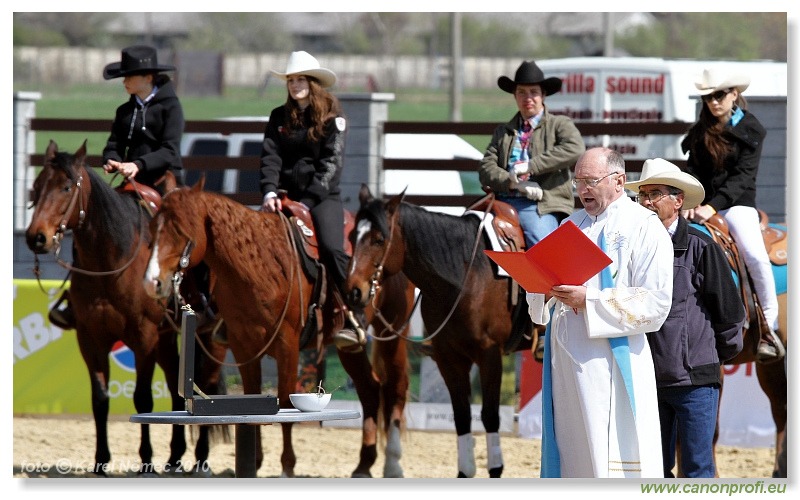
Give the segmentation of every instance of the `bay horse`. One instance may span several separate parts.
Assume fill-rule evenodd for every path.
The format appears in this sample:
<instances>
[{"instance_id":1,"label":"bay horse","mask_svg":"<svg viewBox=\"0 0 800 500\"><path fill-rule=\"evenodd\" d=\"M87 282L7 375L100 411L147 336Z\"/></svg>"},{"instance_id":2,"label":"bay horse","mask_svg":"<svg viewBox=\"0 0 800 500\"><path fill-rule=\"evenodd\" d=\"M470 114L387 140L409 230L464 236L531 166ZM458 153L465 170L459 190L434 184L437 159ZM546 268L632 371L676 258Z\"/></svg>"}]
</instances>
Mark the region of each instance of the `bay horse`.
<instances>
[{"instance_id":1,"label":"bay horse","mask_svg":"<svg viewBox=\"0 0 800 500\"><path fill-rule=\"evenodd\" d=\"M156 364L162 368L171 396L172 410L183 410L185 402L178 394L178 369L177 330L159 328L165 317L165 306L147 295L140 282L149 256L149 214L132 195L119 193L86 164L86 141L72 154L60 152L56 143L51 140L46 150L43 168L34 181L31 200L34 212L26 233L27 246L37 255L53 252L57 258L64 233L71 229L73 238L73 262L71 266L70 302L75 315L77 341L89 374L96 441L94 474L106 476L111 458L107 429L109 409L109 353L119 340L128 346L135 355L136 380L133 399L136 412L144 413L153 411L152 381ZM197 460L189 467L181 460L187 448L183 425L172 427L169 457L163 472L186 472L190 469L200 472L206 470L209 428L201 429L195 451ZM142 425L139 452L141 462L140 475L156 474L149 425ZM201 387L216 393L213 385L219 380L219 373L197 380Z\"/></svg>"},{"instance_id":2,"label":"bay horse","mask_svg":"<svg viewBox=\"0 0 800 500\"><path fill-rule=\"evenodd\" d=\"M498 276L496 266L482 251L491 248L489 239L479 230L480 220L472 216L459 216L429 211L422 207L402 201L402 194L385 201L374 198L367 187L363 184L359 196L361 205L356 217L356 241L347 279L348 300L355 304L368 304L374 282L402 273L421 291L420 312L429 336L431 352L447 387L452 403L458 450L457 477L474 477L476 472L474 453L474 438L471 433L471 393L470 370L473 364L478 365L482 398L481 418L486 434L489 477L501 477L503 466L499 434L499 412L503 354L531 346L522 342L517 348L505 349L514 325L512 317L521 319L528 333L532 333L533 325L529 318L523 290L512 287L511 278Z\"/></svg>"},{"instance_id":3,"label":"bay horse","mask_svg":"<svg viewBox=\"0 0 800 500\"><path fill-rule=\"evenodd\" d=\"M691 224L696 228L711 236L721 247L728 260L736 280L740 285L740 290L745 307L746 319L743 334L743 349L736 357L724 363L725 367L753 362L759 385L769 400L771 414L776 427L775 459L773 476L777 478L778 464L778 457L783 451L787 419L787 400L788 386L786 366L783 361L767 363L756 362L756 351L760 338L759 321L765 321L758 302L752 299L752 288L751 280L735 242L729 232L724 218L716 214L703 224ZM787 312L787 257L784 246L782 251L776 243L774 251L770 253L779 308L779 321L780 329L776 332L785 346L787 346L788 329ZM770 235L778 235L780 243L786 244L787 231L785 227L770 223L763 212L759 211L766 244L770 241ZM718 424L714 439L715 445L719 432ZM722 368L723 382L725 370ZM722 400L722 387L719 394Z\"/></svg>"},{"instance_id":4,"label":"bay horse","mask_svg":"<svg viewBox=\"0 0 800 500\"><path fill-rule=\"evenodd\" d=\"M277 395L281 408L292 408L288 395L297 391L298 367L301 332L313 298L314 281L303 271L287 217L280 213L267 213L250 208L221 194L203 191L204 177L193 186L174 190L164 196L162 206L151 223L153 251L143 283L153 297L164 297L174 277L204 260L215 277L213 296L227 329L228 344L241 374L244 394L260 394L262 389L260 358L266 354L276 360L278 374ZM379 316L371 306L364 310L376 333L372 366L366 349L358 353L338 351L342 365L354 383L363 411L362 446L353 477L371 477L370 469L376 460L378 426L388 434L384 477L402 477L401 454L399 435L408 388L407 345L397 337L390 341L377 341L389 322L394 333L405 334L414 299L414 288L403 275L399 275L385 285L375 304L381 310ZM331 343L333 332L342 324L330 298L322 308L321 336L317 336L317 348ZM281 455L282 477L294 477L297 460L292 445L292 423L283 423L283 450ZM256 467L260 468L264 457L261 442L257 439Z\"/></svg>"}]
</instances>

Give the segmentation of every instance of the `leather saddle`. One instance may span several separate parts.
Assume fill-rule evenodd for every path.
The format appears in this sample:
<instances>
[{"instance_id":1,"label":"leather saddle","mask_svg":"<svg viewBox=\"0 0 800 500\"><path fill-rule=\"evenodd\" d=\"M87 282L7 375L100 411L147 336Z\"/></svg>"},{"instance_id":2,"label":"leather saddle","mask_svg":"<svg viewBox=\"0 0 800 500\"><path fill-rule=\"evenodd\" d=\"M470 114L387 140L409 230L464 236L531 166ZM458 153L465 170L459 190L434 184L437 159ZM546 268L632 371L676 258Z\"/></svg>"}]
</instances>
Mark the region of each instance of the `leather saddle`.
<instances>
[{"instance_id":1,"label":"leather saddle","mask_svg":"<svg viewBox=\"0 0 800 500\"><path fill-rule=\"evenodd\" d=\"M491 208L489 212L493 215L492 224L503 251L524 252L526 249L524 235L519 222L516 210L509 204L495 199L492 203L493 198L492 195L487 195L474 203L467 210L486 212L492 202Z\"/></svg>"},{"instance_id":2,"label":"leather saddle","mask_svg":"<svg viewBox=\"0 0 800 500\"><path fill-rule=\"evenodd\" d=\"M317 240L312 218L309 209L302 204L292 200L285 196L281 196L281 200L283 208L282 211L288 217L294 228L301 244L302 249L307 256L313 260L319 260L319 246ZM344 209L344 250L348 256L352 256L353 247L349 237L355 227L355 219L352 213Z\"/></svg>"},{"instance_id":3,"label":"leather saddle","mask_svg":"<svg viewBox=\"0 0 800 500\"><path fill-rule=\"evenodd\" d=\"M131 195L139 199L150 213L151 215L156 213L160 208L162 200L161 195L155 189L143 184L127 182L122 183L114 189L119 193Z\"/></svg>"},{"instance_id":4,"label":"leather saddle","mask_svg":"<svg viewBox=\"0 0 800 500\"><path fill-rule=\"evenodd\" d=\"M779 266L786 265L788 253L787 246L788 241L787 232L769 225L769 220L767 214L761 210L758 210L761 230L765 245L767 249L772 264Z\"/></svg>"}]
</instances>

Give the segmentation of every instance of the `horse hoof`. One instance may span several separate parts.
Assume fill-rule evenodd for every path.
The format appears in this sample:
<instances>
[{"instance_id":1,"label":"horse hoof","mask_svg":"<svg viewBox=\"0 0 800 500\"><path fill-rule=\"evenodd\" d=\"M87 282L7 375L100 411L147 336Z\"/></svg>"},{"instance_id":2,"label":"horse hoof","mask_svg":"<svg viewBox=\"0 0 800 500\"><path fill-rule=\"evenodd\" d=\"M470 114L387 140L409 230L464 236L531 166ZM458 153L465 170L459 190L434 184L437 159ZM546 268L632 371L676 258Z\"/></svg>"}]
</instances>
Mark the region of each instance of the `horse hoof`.
<instances>
[{"instance_id":1,"label":"horse hoof","mask_svg":"<svg viewBox=\"0 0 800 500\"><path fill-rule=\"evenodd\" d=\"M462 472L460 471L459 470L457 477L458 478L468 478L468 476Z\"/></svg>"},{"instance_id":2,"label":"horse hoof","mask_svg":"<svg viewBox=\"0 0 800 500\"><path fill-rule=\"evenodd\" d=\"M354 472L351 476L351 478L372 478L372 477L371 473L367 472L366 473L360 472Z\"/></svg>"},{"instance_id":3,"label":"horse hoof","mask_svg":"<svg viewBox=\"0 0 800 500\"><path fill-rule=\"evenodd\" d=\"M490 469L489 470L489 477L492 478L500 478L502 475L503 470L503 466L502 466Z\"/></svg>"}]
</instances>

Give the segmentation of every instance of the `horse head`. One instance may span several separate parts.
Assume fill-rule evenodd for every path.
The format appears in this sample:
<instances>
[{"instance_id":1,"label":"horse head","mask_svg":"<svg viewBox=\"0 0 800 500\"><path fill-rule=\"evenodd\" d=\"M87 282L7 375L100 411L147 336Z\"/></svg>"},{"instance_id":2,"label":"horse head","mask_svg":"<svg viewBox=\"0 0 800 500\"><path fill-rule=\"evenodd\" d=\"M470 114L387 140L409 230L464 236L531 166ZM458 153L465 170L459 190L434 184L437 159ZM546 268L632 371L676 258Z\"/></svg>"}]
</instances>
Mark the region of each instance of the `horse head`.
<instances>
[{"instance_id":1,"label":"horse head","mask_svg":"<svg viewBox=\"0 0 800 500\"><path fill-rule=\"evenodd\" d=\"M151 246L151 254L143 280L144 289L152 297L161 299L169 297L173 292L177 292L186 270L199 264L205 255L206 245L206 232L201 220L205 218L196 216L203 213L204 205L198 196L202 192L205 179L201 178L192 188L175 188L164 196L160 210L150 222Z\"/></svg>"},{"instance_id":2,"label":"horse head","mask_svg":"<svg viewBox=\"0 0 800 500\"><path fill-rule=\"evenodd\" d=\"M348 302L354 306L364 306L375 296L384 276L390 276L402 271L404 250L402 232L399 224L400 206L404 196L404 192L385 202L373 197L368 187L363 183L359 195L360 207L355 220L356 227L352 258L348 267L348 276L345 287Z\"/></svg>"},{"instance_id":3,"label":"horse head","mask_svg":"<svg viewBox=\"0 0 800 500\"><path fill-rule=\"evenodd\" d=\"M42 170L36 178L30 195L31 207L35 209L26 234L26 241L29 248L35 253L40 254L47 253L59 246L66 230L78 227L82 224L86 213L86 204L89 197L90 185L84 165L86 156L86 140L73 155L59 152L57 144L51 140L45 153L45 160Z\"/></svg>"}]
</instances>

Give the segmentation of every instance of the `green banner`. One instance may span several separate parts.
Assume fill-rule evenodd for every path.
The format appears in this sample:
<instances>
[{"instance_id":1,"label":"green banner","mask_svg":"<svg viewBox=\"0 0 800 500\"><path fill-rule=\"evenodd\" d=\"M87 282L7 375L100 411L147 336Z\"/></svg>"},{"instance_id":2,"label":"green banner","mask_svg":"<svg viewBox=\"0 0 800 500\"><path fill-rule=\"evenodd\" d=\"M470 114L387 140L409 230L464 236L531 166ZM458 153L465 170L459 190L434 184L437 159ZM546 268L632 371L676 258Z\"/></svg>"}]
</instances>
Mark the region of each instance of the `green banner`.
<instances>
[{"instance_id":1,"label":"green banner","mask_svg":"<svg viewBox=\"0 0 800 500\"><path fill-rule=\"evenodd\" d=\"M61 294L63 281L59 280L41 280L41 285L35 280L13 280L13 381L14 389L13 410L15 414L25 413L44 414L91 414L91 397L90 380L87 369L80 352L74 330L63 330L50 324L47 315L50 307ZM133 354L123 343L118 342L109 354L110 372L109 381L110 413L128 415L136 413L132 399L135 383L135 372ZM152 385L155 411L170 411L170 397L162 371L157 366Z\"/></svg>"}]
</instances>

